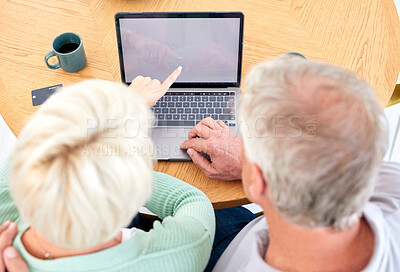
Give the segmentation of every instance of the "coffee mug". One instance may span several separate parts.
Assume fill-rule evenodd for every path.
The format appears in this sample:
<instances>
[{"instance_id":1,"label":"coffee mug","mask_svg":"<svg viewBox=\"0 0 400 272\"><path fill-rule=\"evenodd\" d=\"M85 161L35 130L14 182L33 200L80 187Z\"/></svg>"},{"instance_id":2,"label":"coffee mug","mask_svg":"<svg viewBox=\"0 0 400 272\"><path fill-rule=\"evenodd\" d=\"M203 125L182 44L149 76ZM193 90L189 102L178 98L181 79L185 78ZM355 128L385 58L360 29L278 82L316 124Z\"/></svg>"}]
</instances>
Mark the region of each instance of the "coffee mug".
<instances>
[{"instance_id":1,"label":"coffee mug","mask_svg":"<svg viewBox=\"0 0 400 272\"><path fill-rule=\"evenodd\" d=\"M296 52L288 52L283 54L284 55L292 55L301 57L305 59L307 59L303 54Z\"/></svg>"},{"instance_id":2,"label":"coffee mug","mask_svg":"<svg viewBox=\"0 0 400 272\"><path fill-rule=\"evenodd\" d=\"M46 54L45 59L46 65L51 69L57 69L61 67L64 71L71 73L77 72L81 70L86 66L87 62L86 56L85 54L81 37L77 34L71 32L67 32L57 36L53 41L52 46L53 50ZM52 56L57 56L58 60L58 63L52 65L48 63L49 58L54 57Z\"/></svg>"}]
</instances>

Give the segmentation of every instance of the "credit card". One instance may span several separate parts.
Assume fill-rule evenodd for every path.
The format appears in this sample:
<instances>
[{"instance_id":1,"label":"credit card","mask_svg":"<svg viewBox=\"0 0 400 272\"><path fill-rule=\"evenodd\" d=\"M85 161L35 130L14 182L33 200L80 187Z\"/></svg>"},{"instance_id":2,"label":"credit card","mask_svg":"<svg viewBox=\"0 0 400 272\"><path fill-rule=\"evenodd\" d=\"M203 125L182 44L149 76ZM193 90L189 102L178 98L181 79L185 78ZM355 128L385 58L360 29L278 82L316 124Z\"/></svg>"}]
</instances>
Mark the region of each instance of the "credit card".
<instances>
[{"instance_id":1,"label":"credit card","mask_svg":"<svg viewBox=\"0 0 400 272\"><path fill-rule=\"evenodd\" d=\"M32 102L33 106L38 106L42 104L53 94L61 87L63 86L62 84L58 84L58 85L51 86L38 89L34 90L31 91L32 97Z\"/></svg>"}]
</instances>

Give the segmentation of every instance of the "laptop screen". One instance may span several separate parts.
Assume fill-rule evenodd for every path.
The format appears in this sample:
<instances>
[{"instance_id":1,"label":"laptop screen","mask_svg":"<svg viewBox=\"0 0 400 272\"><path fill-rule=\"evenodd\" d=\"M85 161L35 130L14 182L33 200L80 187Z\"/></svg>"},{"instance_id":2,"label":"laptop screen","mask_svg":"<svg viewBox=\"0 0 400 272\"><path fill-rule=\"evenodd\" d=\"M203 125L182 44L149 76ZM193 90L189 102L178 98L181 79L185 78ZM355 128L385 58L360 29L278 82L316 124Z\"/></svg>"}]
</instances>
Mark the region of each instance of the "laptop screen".
<instances>
[{"instance_id":1,"label":"laptop screen","mask_svg":"<svg viewBox=\"0 0 400 272\"><path fill-rule=\"evenodd\" d=\"M121 70L124 74L123 79L129 84L137 75L148 76L163 81L171 72L179 66L184 67L176 83L236 83L240 81L241 45L241 18L147 18L119 18L120 51L123 68Z\"/></svg>"}]
</instances>

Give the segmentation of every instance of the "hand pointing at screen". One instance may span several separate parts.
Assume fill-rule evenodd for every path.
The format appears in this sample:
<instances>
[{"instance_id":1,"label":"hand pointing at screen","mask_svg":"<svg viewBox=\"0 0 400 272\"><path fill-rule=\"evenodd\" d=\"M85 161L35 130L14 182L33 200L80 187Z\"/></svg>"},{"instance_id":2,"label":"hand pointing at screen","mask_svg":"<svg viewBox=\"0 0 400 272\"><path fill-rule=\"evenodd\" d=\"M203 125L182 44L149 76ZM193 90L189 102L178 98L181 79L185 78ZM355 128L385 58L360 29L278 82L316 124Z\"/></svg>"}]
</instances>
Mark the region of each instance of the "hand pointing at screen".
<instances>
[{"instance_id":1,"label":"hand pointing at screen","mask_svg":"<svg viewBox=\"0 0 400 272\"><path fill-rule=\"evenodd\" d=\"M145 100L147 105L151 107L166 93L179 76L181 74L182 66L180 66L172 72L162 83L157 79L152 79L149 77L138 76L134 79L129 87L130 88L135 91Z\"/></svg>"}]
</instances>

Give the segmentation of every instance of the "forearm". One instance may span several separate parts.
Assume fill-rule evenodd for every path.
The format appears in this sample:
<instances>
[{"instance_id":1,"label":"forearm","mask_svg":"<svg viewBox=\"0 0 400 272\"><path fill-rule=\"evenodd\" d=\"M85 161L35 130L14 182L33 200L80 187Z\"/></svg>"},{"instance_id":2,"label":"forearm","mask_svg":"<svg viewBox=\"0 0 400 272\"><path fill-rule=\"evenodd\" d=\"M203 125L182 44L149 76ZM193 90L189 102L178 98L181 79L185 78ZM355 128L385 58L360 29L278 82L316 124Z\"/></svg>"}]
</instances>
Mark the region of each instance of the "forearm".
<instances>
[{"instance_id":1,"label":"forearm","mask_svg":"<svg viewBox=\"0 0 400 272\"><path fill-rule=\"evenodd\" d=\"M153 190L151 199L147 202L146 207L151 211L158 215L162 219L168 216L180 217L185 216L195 218L202 223L208 229L214 233L215 225L215 219L212 205L209 200L205 195L205 194L196 188L180 180L165 174L154 172L154 177Z\"/></svg>"}]
</instances>

